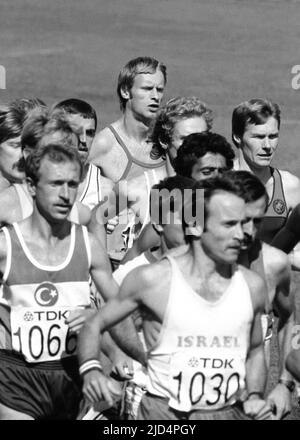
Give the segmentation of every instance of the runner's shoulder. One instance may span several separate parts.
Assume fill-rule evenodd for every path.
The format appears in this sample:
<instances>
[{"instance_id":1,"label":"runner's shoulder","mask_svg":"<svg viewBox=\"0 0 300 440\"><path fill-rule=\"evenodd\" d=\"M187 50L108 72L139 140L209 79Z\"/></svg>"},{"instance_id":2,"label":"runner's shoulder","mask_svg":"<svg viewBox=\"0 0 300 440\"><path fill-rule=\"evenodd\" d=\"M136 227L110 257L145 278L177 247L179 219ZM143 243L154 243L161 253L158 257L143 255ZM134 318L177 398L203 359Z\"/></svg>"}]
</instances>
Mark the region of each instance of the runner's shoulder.
<instances>
[{"instance_id":1,"label":"runner's shoulder","mask_svg":"<svg viewBox=\"0 0 300 440\"><path fill-rule=\"evenodd\" d=\"M254 304L256 309L264 310L266 293L267 289L266 283L262 276L258 274L252 270L240 265L238 267L243 275L249 289L253 304Z\"/></svg>"},{"instance_id":2,"label":"runner's shoulder","mask_svg":"<svg viewBox=\"0 0 300 440\"><path fill-rule=\"evenodd\" d=\"M117 142L112 132L109 127L106 127L103 129L98 133L97 133L95 137L91 148L90 157L92 163L95 163L94 159L102 155L108 154L110 151L113 144Z\"/></svg>"},{"instance_id":3,"label":"runner's shoulder","mask_svg":"<svg viewBox=\"0 0 300 440\"><path fill-rule=\"evenodd\" d=\"M154 289L159 286L168 279L171 272L169 262L165 259L156 262L149 264L145 264L135 268L128 274L127 279L131 278L130 279L135 285L138 290L140 290L141 285L145 291Z\"/></svg>"},{"instance_id":4,"label":"runner's shoulder","mask_svg":"<svg viewBox=\"0 0 300 440\"><path fill-rule=\"evenodd\" d=\"M288 207L289 212L290 211L299 203L300 203L300 179L296 176L288 171L284 170L279 170L281 175L284 192Z\"/></svg>"},{"instance_id":5,"label":"runner's shoulder","mask_svg":"<svg viewBox=\"0 0 300 440\"><path fill-rule=\"evenodd\" d=\"M264 261L267 269L269 268L268 272L270 272L274 278L281 277L281 275L289 273L290 267L289 258L287 254L281 250L267 243L263 243L263 251Z\"/></svg>"},{"instance_id":6,"label":"runner's shoulder","mask_svg":"<svg viewBox=\"0 0 300 440\"><path fill-rule=\"evenodd\" d=\"M284 188L285 192L287 190L299 190L300 188L300 180L297 176L286 170L283 170L279 169L280 175L281 175Z\"/></svg>"}]
</instances>

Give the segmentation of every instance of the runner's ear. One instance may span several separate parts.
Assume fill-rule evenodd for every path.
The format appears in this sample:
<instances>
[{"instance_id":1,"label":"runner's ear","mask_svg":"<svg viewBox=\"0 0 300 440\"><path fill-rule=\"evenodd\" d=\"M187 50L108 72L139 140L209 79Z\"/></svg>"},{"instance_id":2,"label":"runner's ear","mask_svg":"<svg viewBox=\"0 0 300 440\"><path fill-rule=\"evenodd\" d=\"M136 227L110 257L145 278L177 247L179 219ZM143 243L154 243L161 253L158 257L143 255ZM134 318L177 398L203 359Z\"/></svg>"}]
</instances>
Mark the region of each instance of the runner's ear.
<instances>
[{"instance_id":1,"label":"runner's ear","mask_svg":"<svg viewBox=\"0 0 300 440\"><path fill-rule=\"evenodd\" d=\"M242 140L235 134L233 134L232 137L235 144L239 149L241 146Z\"/></svg>"},{"instance_id":2,"label":"runner's ear","mask_svg":"<svg viewBox=\"0 0 300 440\"><path fill-rule=\"evenodd\" d=\"M130 92L127 88L123 88L123 86L120 90L120 95L121 93L122 98L127 100L130 99Z\"/></svg>"}]
</instances>

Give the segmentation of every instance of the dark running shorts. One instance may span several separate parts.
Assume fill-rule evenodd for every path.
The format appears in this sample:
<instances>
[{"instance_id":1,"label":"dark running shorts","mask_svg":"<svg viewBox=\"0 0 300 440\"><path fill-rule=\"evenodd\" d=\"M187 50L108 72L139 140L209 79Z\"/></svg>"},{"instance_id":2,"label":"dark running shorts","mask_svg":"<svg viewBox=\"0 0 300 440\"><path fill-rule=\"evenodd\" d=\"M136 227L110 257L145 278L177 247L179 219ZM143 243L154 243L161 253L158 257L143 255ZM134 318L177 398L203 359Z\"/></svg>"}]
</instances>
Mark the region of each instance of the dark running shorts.
<instances>
[{"instance_id":1,"label":"dark running shorts","mask_svg":"<svg viewBox=\"0 0 300 440\"><path fill-rule=\"evenodd\" d=\"M31 416L36 420L49 419L65 420L76 419L77 414L81 397L81 384L78 372L78 367L77 358L73 356L60 361L46 362L35 364L30 364L24 361L24 357L5 350L0 350L0 403L12 409Z\"/></svg>"},{"instance_id":2,"label":"dark running shorts","mask_svg":"<svg viewBox=\"0 0 300 440\"><path fill-rule=\"evenodd\" d=\"M169 407L167 398L152 395L149 393L145 393L138 408L138 415L137 420L253 420L242 411L241 405L237 404L217 410L199 410L188 412L177 411Z\"/></svg>"}]
</instances>

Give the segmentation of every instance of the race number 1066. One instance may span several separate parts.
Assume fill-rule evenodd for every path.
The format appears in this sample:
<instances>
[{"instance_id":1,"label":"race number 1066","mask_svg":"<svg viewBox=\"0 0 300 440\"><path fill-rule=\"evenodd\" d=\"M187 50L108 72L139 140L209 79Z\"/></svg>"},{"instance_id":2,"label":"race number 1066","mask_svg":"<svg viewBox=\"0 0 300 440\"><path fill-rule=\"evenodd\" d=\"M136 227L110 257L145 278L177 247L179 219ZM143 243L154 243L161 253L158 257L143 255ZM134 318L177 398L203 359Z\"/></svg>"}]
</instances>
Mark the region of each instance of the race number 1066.
<instances>
[{"instance_id":1,"label":"race number 1066","mask_svg":"<svg viewBox=\"0 0 300 440\"><path fill-rule=\"evenodd\" d=\"M28 362L40 362L58 360L66 356L74 355L76 351L77 341L77 336L69 330L68 324L65 322L68 311L66 310L41 312L33 311L28 308L26 311L14 310L11 315L12 344L12 348L17 351L22 353Z\"/></svg>"},{"instance_id":2,"label":"race number 1066","mask_svg":"<svg viewBox=\"0 0 300 440\"><path fill-rule=\"evenodd\" d=\"M66 335L62 335L60 325L56 324L52 324L46 331L37 325L32 326L27 334L22 334L22 330L20 326L17 331L13 334L18 338L20 350L28 360L35 361L40 361L53 360L61 357L62 353L64 353L69 356L75 353L77 344L77 335L70 333L69 328L65 334Z\"/></svg>"}]
</instances>

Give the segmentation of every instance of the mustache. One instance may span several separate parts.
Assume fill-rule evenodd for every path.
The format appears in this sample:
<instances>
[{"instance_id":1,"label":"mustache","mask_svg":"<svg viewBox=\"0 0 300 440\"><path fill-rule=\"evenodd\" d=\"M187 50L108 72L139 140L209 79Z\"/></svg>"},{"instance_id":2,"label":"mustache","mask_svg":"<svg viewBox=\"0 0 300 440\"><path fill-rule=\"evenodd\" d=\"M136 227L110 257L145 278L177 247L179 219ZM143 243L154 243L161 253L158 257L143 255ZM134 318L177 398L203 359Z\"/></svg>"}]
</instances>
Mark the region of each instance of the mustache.
<instances>
[{"instance_id":1,"label":"mustache","mask_svg":"<svg viewBox=\"0 0 300 440\"><path fill-rule=\"evenodd\" d=\"M24 172L25 170L25 161L24 157L23 157L19 159L19 161L14 164L12 168L14 169L18 169L18 171Z\"/></svg>"}]
</instances>

